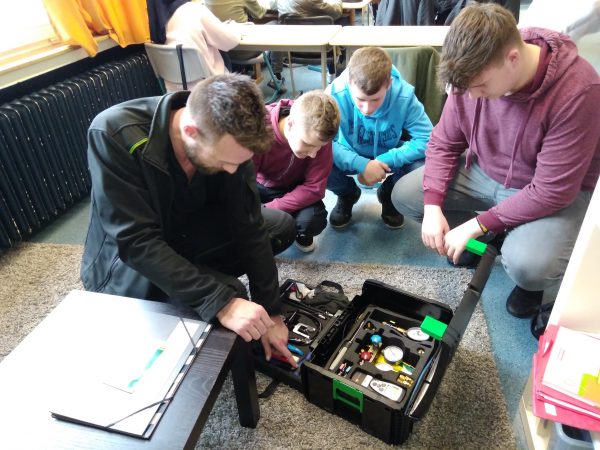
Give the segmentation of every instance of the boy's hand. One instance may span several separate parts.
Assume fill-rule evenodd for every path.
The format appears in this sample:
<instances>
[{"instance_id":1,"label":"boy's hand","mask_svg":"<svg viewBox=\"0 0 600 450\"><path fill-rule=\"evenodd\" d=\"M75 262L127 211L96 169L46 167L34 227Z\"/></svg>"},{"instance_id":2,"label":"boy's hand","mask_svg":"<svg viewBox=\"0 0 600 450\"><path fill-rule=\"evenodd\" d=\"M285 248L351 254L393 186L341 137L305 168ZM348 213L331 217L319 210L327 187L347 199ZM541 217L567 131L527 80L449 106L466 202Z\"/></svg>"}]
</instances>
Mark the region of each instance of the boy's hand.
<instances>
[{"instance_id":1,"label":"boy's hand","mask_svg":"<svg viewBox=\"0 0 600 450\"><path fill-rule=\"evenodd\" d=\"M469 239L475 239L483 234L477 220L473 218L446 233L445 238L445 242L447 250L447 256L452 260L454 264L457 264L461 255L465 249Z\"/></svg>"},{"instance_id":2,"label":"boy's hand","mask_svg":"<svg viewBox=\"0 0 600 450\"><path fill-rule=\"evenodd\" d=\"M367 186L371 186L378 182L383 181L390 170L388 165L378 160L372 160L368 162L368 163L363 172L359 176L359 181L363 184Z\"/></svg>"},{"instance_id":3,"label":"boy's hand","mask_svg":"<svg viewBox=\"0 0 600 450\"><path fill-rule=\"evenodd\" d=\"M441 255L447 255L447 248L445 242L445 236L449 229L448 223L440 207L436 205L424 205L424 215L422 223L422 240L425 246L436 251Z\"/></svg>"}]
</instances>

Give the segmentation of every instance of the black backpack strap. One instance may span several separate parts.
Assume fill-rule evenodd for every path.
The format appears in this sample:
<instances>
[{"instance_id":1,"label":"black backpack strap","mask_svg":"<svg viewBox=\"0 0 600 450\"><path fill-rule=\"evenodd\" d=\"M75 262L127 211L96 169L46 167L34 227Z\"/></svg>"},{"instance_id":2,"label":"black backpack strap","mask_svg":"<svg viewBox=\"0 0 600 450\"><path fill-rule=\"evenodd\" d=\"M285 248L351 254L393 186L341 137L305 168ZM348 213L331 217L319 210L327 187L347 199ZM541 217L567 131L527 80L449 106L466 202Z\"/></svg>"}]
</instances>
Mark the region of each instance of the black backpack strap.
<instances>
[{"instance_id":1,"label":"black backpack strap","mask_svg":"<svg viewBox=\"0 0 600 450\"><path fill-rule=\"evenodd\" d=\"M185 72L184 61L183 57L182 44L178 44L177 43L176 48L179 64L181 76L183 90L187 90L187 82Z\"/></svg>"},{"instance_id":2,"label":"black backpack strap","mask_svg":"<svg viewBox=\"0 0 600 450\"><path fill-rule=\"evenodd\" d=\"M258 393L258 398L268 398L273 395L280 382L277 380L273 379L265 389L259 395Z\"/></svg>"}]
</instances>

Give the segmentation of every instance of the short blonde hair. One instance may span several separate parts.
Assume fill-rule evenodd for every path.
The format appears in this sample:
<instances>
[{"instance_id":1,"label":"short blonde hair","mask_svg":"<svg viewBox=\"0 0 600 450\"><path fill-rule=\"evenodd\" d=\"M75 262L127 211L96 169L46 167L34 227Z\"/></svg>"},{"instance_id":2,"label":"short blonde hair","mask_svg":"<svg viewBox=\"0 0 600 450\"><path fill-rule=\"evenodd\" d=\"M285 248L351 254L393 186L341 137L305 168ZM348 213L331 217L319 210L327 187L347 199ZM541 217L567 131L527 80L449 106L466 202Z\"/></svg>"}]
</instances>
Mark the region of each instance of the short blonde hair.
<instances>
[{"instance_id":1,"label":"short blonde hair","mask_svg":"<svg viewBox=\"0 0 600 450\"><path fill-rule=\"evenodd\" d=\"M383 87L388 85L391 76L392 64L391 59L387 52L378 47L363 47L354 52L348 63L349 81L352 83L366 95L372 95L378 92Z\"/></svg>"},{"instance_id":2,"label":"short blonde hair","mask_svg":"<svg viewBox=\"0 0 600 450\"><path fill-rule=\"evenodd\" d=\"M319 139L324 142L330 141L337 134L340 122L340 113L336 101L322 91L316 90L305 93L295 100L290 109L290 117L303 126L306 131L311 130L316 132Z\"/></svg>"},{"instance_id":3,"label":"short blonde hair","mask_svg":"<svg viewBox=\"0 0 600 450\"><path fill-rule=\"evenodd\" d=\"M452 23L443 44L441 59L438 69L438 79L440 86L444 89L449 86L459 91L465 91L476 77L487 67L501 64L509 46L523 47L524 43L520 35L515 18L510 11L497 4L491 3L474 3L462 10Z\"/></svg>"}]
</instances>

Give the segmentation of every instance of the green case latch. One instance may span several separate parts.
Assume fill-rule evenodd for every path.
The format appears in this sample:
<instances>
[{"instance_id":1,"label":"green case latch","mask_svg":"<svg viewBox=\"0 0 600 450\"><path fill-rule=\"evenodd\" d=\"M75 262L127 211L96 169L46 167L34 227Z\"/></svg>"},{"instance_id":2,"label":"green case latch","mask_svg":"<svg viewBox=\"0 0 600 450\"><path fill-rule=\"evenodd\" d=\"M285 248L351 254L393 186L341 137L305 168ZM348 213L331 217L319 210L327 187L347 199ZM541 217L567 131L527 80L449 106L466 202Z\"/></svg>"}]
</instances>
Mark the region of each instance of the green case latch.
<instances>
[{"instance_id":1,"label":"green case latch","mask_svg":"<svg viewBox=\"0 0 600 450\"><path fill-rule=\"evenodd\" d=\"M333 401L338 400L353 408L357 410L361 413L363 412L363 393L359 390L355 388L349 386L336 379L332 379Z\"/></svg>"},{"instance_id":2,"label":"green case latch","mask_svg":"<svg viewBox=\"0 0 600 450\"><path fill-rule=\"evenodd\" d=\"M429 335L433 338L437 340L441 340L447 328L447 324L444 323L430 316L426 316L420 326L421 330Z\"/></svg>"},{"instance_id":3,"label":"green case latch","mask_svg":"<svg viewBox=\"0 0 600 450\"><path fill-rule=\"evenodd\" d=\"M469 239L466 245L466 250L470 251L470 252L480 256L483 256L486 250L487 246L487 244L474 239Z\"/></svg>"}]
</instances>

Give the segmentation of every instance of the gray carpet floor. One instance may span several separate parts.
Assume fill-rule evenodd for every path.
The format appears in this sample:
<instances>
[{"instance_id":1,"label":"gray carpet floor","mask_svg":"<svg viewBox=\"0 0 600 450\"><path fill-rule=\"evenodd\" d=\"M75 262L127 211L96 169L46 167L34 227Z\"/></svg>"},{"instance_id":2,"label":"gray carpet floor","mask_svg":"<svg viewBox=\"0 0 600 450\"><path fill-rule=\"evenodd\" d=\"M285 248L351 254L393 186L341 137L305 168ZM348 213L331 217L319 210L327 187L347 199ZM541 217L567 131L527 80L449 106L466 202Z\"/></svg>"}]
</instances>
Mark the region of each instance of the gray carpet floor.
<instances>
[{"instance_id":1,"label":"gray carpet floor","mask_svg":"<svg viewBox=\"0 0 600 450\"><path fill-rule=\"evenodd\" d=\"M515 442L490 345L489 335L482 311L478 306L429 411L421 422L417 423L411 436L403 447L409 449L446 449L515 448ZM261 400L261 419L256 429L246 429L239 426L231 381L227 380L203 431L197 448L251 448L336 449L391 448L381 441L361 431L359 427L316 407L305 400L302 394L281 384L272 397ZM53 308L70 289L80 288L79 265L82 247L77 245L40 244L22 243L0 258L0 359L9 353ZM292 278L315 284L324 279L332 279L342 284L350 298L360 291L363 281L368 278L384 280L389 284L456 307L471 276L470 271L370 264L314 263L279 259L280 279ZM259 391L267 385L271 379L258 374Z\"/></svg>"}]
</instances>

